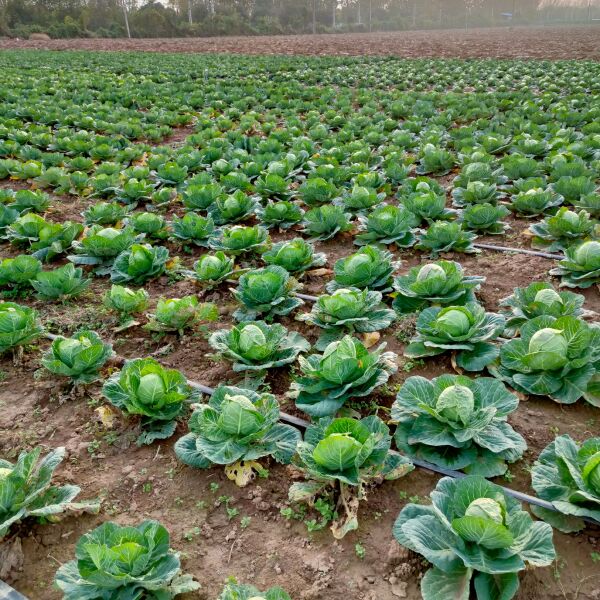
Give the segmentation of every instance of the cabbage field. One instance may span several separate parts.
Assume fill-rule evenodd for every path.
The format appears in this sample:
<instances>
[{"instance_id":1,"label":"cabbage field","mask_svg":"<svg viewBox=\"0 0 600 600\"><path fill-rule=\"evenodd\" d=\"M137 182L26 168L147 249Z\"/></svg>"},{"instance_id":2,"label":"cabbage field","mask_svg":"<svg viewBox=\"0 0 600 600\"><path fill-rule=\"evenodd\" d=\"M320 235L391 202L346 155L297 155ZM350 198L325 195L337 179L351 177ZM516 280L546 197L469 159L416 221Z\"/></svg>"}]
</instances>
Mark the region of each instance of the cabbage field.
<instances>
[{"instance_id":1,"label":"cabbage field","mask_svg":"<svg viewBox=\"0 0 600 600\"><path fill-rule=\"evenodd\" d=\"M0 595L3 580L30 600L119 600L193 598L209 600L582 599L600 599L600 62L317 57L16 51L0 53Z\"/></svg>"}]
</instances>

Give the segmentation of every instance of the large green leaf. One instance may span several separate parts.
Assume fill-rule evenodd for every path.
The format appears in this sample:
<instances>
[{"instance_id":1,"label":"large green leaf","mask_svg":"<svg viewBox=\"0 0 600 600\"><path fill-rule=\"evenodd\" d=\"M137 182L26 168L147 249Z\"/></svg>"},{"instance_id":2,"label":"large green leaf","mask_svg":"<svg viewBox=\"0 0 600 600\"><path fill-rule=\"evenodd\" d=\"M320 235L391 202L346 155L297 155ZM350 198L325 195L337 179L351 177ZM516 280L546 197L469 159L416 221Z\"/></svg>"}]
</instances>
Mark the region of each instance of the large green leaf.
<instances>
[{"instance_id":1,"label":"large green leaf","mask_svg":"<svg viewBox=\"0 0 600 600\"><path fill-rule=\"evenodd\" d=\"M517 573L498 574L476 573L474 580L475 589L477 596L477 600L511 600L515 595L519 588L519 579Z\"/></svg>"},{"instance_id":2,"label":"large green leaf","mask_svg":"<svg viewBox=\"0 0 600 600\"><path fill-rule=\"evenodd\" d=\"M451 571L457 567L457 548L462 547L463 543L457 535L447 528L433 515L423 515L411 519L403 523L401 527L404 535L410 540L411 548L421 555L427 560L443 571Z\"/></svg>"},{"instance_id":3,"label":"large green leaf","mask_svg":"<svg viewBox=\"0 0 600 600\"><path fill-rule=\"evenodd\" d=\"M465 516L452 520L452 527L465 541L474 543L489 549L500 549L509 547L513 542L513 537L508 528L501 524L482 517L472 516Z\"/></svg>"},{"instance_id":4,"label":"large green leaf","mask_svg":"<svg viewBox=\"0 0 600 600\"><path fill-rule=\"evenodd\" d=\"M434 567L427 571L421 582L421 591L423 600L469 600L470 592L470 584L472 576L472 570L467 568L459 569L450 572L446 572Z\"/></svg>"}]
</instances>

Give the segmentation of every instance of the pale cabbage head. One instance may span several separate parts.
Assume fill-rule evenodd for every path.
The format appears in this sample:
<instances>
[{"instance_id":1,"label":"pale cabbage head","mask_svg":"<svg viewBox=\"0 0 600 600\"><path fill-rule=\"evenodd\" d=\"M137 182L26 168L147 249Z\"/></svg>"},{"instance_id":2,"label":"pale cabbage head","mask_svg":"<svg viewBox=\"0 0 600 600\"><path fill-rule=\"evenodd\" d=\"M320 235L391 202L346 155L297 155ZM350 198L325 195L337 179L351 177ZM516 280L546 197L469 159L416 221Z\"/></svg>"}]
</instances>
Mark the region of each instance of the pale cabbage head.
<instances>
[{"instance_id":1,"label":"pale cabbage head","mask_svg":"<svg viewBox=\"0 0 600 600\"><path fill-rule=\"evenodd\" d=\"M214 280L220 277L223 267L223 261L218 256L212 255L203 255L198 261L196 267L196 271L202 280Z\"/></svg>"},{"instance_id":2,"label":"pale cabbage head","mask_svg":"<svg viewBox=\"0 0 600 600\"><path fill-rule=\"evenodd\" d=\"M242 395L234 395L232 396L226 396L221 408L221 414L219 418L220 427L226 434L242 437L253 434L259 431L264 421L264 417L258 410L251 400Z\"/></svg>"},{"instance_id":3,"label":"pale cabbage head","mask_svg":"<svg viewBox=\"0 0 600 600\"><path fill-rule=\"evenodd\" d=\"M561 216L562 220L574 227L578 227L580 218L578 214L572 211L569 210L562 212Z\"/></svg>"},{"instance_id":4,"label":"pale cabbage head","mask_svg":"<svg viewBox=\"0 0 600 600\"><path fill-rule=\"evenodd\" d=\"M587 460L583 470L584 478L589 487L593 489L598 496L600 496L600 451L594 454Z\"/></svg>"},{"instance_id":5,"label":"pale cabbage head","mask_svg":"<svg viewBox=\"0 0 600 600\"><path fill-rule=\"evenodd\" d=\"M443 390L437 399L436 404L436 410L444 417L452 421L461 421L467 424L474 410L474 396L472 391L468 387L460 385L452 385Z\"/></svg>"},{"instance_id":6,"label":"pale cabbage head","mask_svg":"<svg viewBox=\"0 0 600 600\"><path fill-rule=\"evenodd\" d=\"M98 231L95 235L102 238L111 240L117 238L124 231L118 229L110 228L105 228Z\"/></svg>"},{"instance_id":7,"label":"pale cabbage head","mask_svg":"<svg viewBox=\"0 0 600 600\"><path fill-rule=\"evenodd\" d=\"M429 263L420 268L416 278L417 282L422 282L434 280L440 280L440 283L445 282L447 278L446 273L440 265Z\"/></svg>"},{"instance_id":8,"label":"pale cabbage head","mask_svg":"<svg viewBox=\"0 0 600 600\"><path fill-rule=\"evenodd\" d=\"M150 373L140 377L139 386L137 392L138 400L143 404L158 408L162 405L162 401L166 394L166 387L162 378L158 373Z\"/></svg>"},{"instance_id":9,"label":"pale cabbage head","mask_svg":"<svg viewBox=\"0 0 600 600\"><path fill-rule=\"evenodd\" d=\"M600 242L596 241L590 241L582 243L575 251L574 260L579 266L591 269L600 269Z\"/></svg>"},{"instance_id":10,"label":"pale cabbage head","mask_svg":"<svg viewBox=\"0 0 600 600\"><path fill-rule=\"evenodd\" d=\"M543 304L547 306L557 303L563 303L561 296L554 290L549 288L539 290L535 296L534 301L535 302Z\"/></svg>"},{"instance_id":11,"label":"pale cabbage head","mask_svg":"<svg viewBox=\"0 0 600 600\"><path fill-rule=\"evenodd\" d=\"M261 360L271 355L272 349L268 343L267 337L259 327L253 324L249 324L242 329L240 333L238 345L240 354L244 357L254 360Z\"/></svg>"},{"instance_id":12,"label":"pale cabbage head","mask_svg":"<svg viewBox=\"0 0 600 600\"><path fill-rule=\"evenodd\" d=\"M465 512L465 516L477 517L489 520L499 524L504 524L504 509L500 503L490 498L478 498L470 503Z\"/></svg>"},{"instance_id":13,"label":"pale cabbage head","mask_svg":"<svg viewBox=\"0 0 600 600\"><path fill-rule=\"evenodd\" d=\"M562 334L561 330L550 328L543 328L536 332L531 338L529 342L529 364L533 369L548 370L558 369L564 366L568 361L567 353L568 349L568 342Z\"/></svg>"},{"instance_id":14,"label":"pale cabbage head","mask_svg":"<svg viewBox=\"0 0 600 600\"><path fill-rule=\"evenodd\" d=\"M325 469L335 471L343 471L353 466L358 455L363 445L348 433L331 433L317 444L313 451L313 458L317 464Z\"/></svg>"},{"instance_id":15,"label":"pale cabbage head","mask_svg":"<svg viewBox=\"0 0 600 600\"><path fill-rule=\"evenodd\" d=\"M468 333L471 326L471 321L465 312L456 308L452 308L441 311L436 320L436 327L441 331L453 337L457 337L465 335Z\"/></svg>"}]
</instances>

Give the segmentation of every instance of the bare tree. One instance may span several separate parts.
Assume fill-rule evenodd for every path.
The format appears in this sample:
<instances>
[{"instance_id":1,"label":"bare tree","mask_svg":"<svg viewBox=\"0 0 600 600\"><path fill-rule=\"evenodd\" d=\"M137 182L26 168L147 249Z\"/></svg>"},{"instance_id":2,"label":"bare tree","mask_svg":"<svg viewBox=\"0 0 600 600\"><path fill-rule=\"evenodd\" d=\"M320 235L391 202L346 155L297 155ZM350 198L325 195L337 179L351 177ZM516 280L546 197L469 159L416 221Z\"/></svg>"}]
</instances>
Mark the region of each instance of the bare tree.
<instances>
[{"instance_id":1,"label":"bare tree","mask_svg":"<svg viewBox=\"0 0 600 600\"><path fill-rule=\"evenodd\" d=\"M128 8L126 2L126 0L120 0L120 2L123 12L126 31L127 37L131 39L131 35L128 16Z\"/></svg>"}]
</instances>

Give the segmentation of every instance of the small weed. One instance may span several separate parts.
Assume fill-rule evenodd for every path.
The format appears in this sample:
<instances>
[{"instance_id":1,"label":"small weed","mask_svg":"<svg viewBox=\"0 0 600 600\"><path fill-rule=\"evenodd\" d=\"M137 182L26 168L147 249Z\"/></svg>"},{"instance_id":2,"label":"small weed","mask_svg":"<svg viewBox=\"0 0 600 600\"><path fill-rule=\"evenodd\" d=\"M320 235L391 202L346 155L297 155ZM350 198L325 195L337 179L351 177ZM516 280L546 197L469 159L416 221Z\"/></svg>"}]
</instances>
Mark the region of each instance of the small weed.
<instances>
[{"instance_id":1,"label":"small weed","mask_svg":"<svg viewBox=\"0 0 600 600\"><path fill-rule=\"evenodd\" d=\"M194 538L200 535L201 531L199 527L195 527L183 533L183 539L189 542L193 541Z\"/></svg>"},{"instance_id":2,"label":"small weed","mask_svg":"<svg viewBox=\"0 0 600 600\"><path fill-rule=\"evenodd\" d=\"M359 542L355 544L355 553L357 557L361 560L365 559L366 554L366 550L363 545Z\"/></svg>"},{"instance_id":3,"label":"small weed","mask_svg":"<svg viewBox=\"0 0 600 600\"><path fill-rule=\"evenodd\" d=\"M87 448L88 453L94 458L95 458L97 453L100 449L102 443L98 440L92 440L89 444Z\"/></svg>"},{"instance_id":4,"label":"small weed","mask_svg":"<svg viewBox=\"0 0 600 600\"><path fill-rule=\"evenodd\" d=\"M243 516L240 520L240 528L243 530L247 528L249 526L251 521L251 517L249 516Z\"/></svg>"},{"instance_id":5,"label":"small weed","mask_svg":"<svg viewBox=\"0 0 600 600\"><path fill-rule=\"evenodd\" d=\"M409 360L404 363L402 367L403 371L408 373L409 372L416 368L420 368L425 366L425 364L424 360L420 359L416 359L414 360Z\"/></svg>"}]
</instances>

